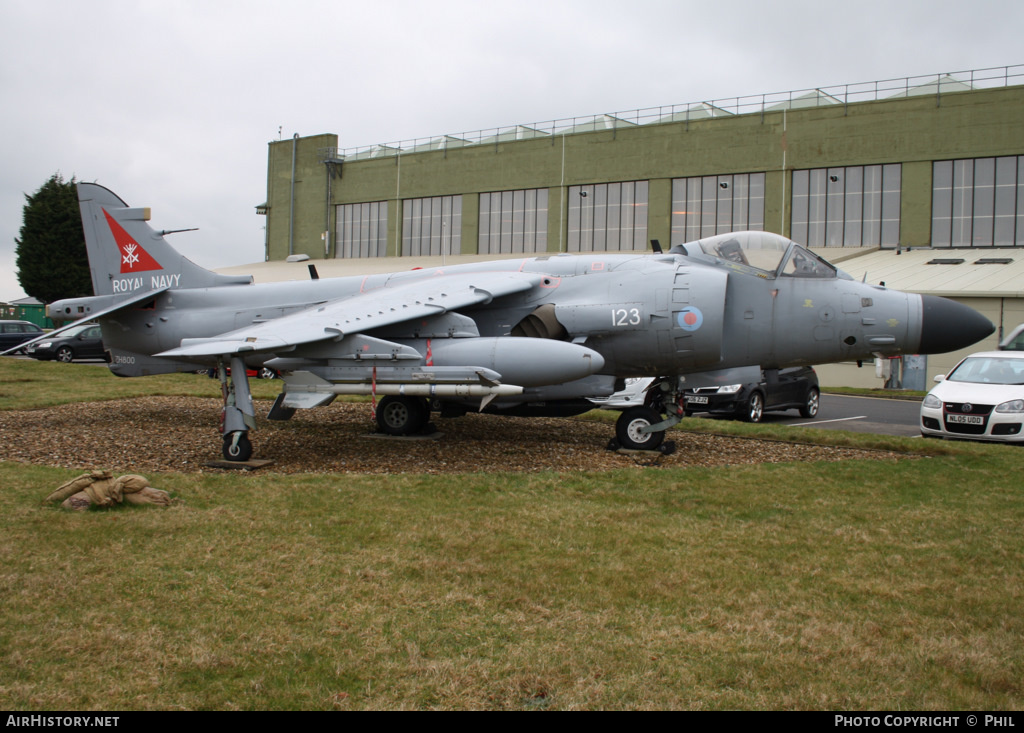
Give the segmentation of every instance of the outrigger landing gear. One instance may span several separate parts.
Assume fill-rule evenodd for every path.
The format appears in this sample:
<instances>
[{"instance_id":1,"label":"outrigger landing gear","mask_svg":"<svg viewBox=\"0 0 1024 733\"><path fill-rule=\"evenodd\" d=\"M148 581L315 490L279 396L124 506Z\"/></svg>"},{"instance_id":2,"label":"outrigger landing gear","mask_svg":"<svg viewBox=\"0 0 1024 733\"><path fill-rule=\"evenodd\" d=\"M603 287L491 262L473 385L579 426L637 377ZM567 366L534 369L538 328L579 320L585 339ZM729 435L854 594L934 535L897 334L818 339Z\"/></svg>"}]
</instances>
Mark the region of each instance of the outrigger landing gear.
<instances>
[{"instance_id":1,"label":"outrigger landing gear","mask_svg":"<svg viewBox=\"0 0 1024 733\"><path fill-rule=\"evenodd\" d=\"M240 431L237 431L223 436L223 447L222 452L225 459L231 461L241 462L248 461L251 457L253 449L252 444L248 437L246 432Z\"/></svg>"},{"instance_id":2,"label":"outrigger landing gear","mask_svg":"<svg viewBox=\"0 0 1024 733\"><path fill-rule=\"evenodd\" d=\"M235 356L230 358L230 381L222 358L218 361L217 370L221 384L224 403L221 421L221 430L223 438L222 454L226 460L236 462L247 462L252 456L253 448L247 432L256 427L255 417L245 364L242 358Z\"/></svg>"}]
</instances>

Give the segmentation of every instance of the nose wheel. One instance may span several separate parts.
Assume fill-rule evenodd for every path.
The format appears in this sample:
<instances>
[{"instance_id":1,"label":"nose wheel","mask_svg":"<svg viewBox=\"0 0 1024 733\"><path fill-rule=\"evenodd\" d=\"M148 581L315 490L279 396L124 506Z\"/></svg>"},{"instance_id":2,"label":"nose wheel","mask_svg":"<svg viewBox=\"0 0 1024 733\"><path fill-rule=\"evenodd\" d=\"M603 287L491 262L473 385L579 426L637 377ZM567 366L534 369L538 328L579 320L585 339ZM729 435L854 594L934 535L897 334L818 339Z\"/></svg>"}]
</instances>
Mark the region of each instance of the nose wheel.
<instances>
[{"instance_id":1,"label":"nose wheel","mask_svg":"<svg viewBox=\"0 0 1024 733\"><path fill-rule=\"evenodd\" d=\"M655 450L660 446L665 436L665 430L650 430L651 427L662 422L662 418L659 412L651 407L637 406L623 411L616 423L616 436L620 447L631 450Z\"/></svg>"},{"instance_id":2,"label":"nose wheel","mask_svg":"<svg viewBox=\"0 0 1024 733\"><path fill-rule=\"evenodd\" d=\"M680 422L686 413L684 408L682 395L678 387L678 378L670 376L657 378L648 388L642 406L638 405L625 410L621 413L616 423L616 437L609 445L609 449L614 450L622 449L642 451L657 451L665 455L673 453L675 449L674 441L665 441L666 430Z\"/></svg>"}]
</instances>

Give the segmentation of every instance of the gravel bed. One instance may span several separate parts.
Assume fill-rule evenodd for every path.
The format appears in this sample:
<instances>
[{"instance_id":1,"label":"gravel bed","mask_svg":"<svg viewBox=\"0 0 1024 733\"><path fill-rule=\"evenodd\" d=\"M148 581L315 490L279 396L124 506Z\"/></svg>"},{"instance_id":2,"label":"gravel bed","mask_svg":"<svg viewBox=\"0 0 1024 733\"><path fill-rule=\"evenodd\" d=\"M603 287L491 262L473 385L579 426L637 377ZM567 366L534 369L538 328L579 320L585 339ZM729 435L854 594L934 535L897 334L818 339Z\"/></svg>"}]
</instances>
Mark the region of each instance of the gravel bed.
<instances>
[{"instance_id":1,"label":"gravel bed","mask_svg":"<svg viewBox=\"0 0 1024 733\"><path fill-rule=\"evenodd\" d=\"M362 474L575 471L599 471L650 465L666 467L712 466L799 461L838 461L856 458L893 459L899 454L706 435L677 431L669 434L678 447L674 455L622 455L605 449L614 432L614 424L574 419L516 418L471 414L455 419L433 419L438 431L444 434L439 440L371 438L375 428L369 403L338 403L324 408L300 411L288 422L272 422L258 417L258 429L251 434L255 458L274 460L269 470L282 473L358 473ZM138 399L74 404L28 411L0 411L0 460L78 469L103 468L118 472L214 471L204 464L220 458L221 440L218 429L220 400L182 397L147 397ZM257 403L257 414L265 415L271 403Z\"/></svg>"}]
</instances>

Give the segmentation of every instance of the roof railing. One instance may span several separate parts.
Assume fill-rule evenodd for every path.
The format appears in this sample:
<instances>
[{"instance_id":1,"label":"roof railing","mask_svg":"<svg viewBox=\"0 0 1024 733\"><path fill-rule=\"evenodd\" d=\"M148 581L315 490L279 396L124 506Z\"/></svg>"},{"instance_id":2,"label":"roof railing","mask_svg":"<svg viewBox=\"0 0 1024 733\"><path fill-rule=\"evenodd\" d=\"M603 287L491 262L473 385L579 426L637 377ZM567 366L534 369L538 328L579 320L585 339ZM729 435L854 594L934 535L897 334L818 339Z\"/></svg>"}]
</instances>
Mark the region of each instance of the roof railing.
<instances>
[{"instance_id":1,"label":"roof railing","mask_svg":"<svg viewBox=\"0 0 1024 733\"><path fill-rule=\"evenodd\" d=\"M512 141L648 125L684 122L812 107L844 105L863 102L931 95L938 101L942 95L964 91L1005 87L1024 84L1024 64L908 77L756 95L718 99L545 121L348 148L325 148L318 151L322 160L338 159L355 160L403 155Z\"/></svg>"}]
</instances>

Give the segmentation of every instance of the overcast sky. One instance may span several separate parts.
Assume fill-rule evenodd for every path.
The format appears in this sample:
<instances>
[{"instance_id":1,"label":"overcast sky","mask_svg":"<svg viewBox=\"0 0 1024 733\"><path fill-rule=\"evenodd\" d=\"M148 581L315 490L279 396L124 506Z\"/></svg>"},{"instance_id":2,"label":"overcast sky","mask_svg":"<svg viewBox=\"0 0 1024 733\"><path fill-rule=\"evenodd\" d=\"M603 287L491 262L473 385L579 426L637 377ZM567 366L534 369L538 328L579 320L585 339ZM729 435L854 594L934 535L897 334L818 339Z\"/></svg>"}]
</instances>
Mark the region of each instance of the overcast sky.
<instances>
[{"instance_id":1,"label":"overcast sky","mask_svg":"<svg viewBox=\"0 0 1024 733\"><path fill-rule=\"evenodd\" d=\"M3 130L0 169L0 301L24 297L14 271L14 254L25 198L56 172L105 185L133 206L152 206L155 228L200 227L198 232L177 235L173 244L202 266L216 267L262 261L264 220L253 208L266 199L267 142L297 134L338 133L341 148L653 106L1024 63L1020 47L1024 2L860 0L856 2L741 0L693 1L518 0L513 3L310 0L271 3L254 0L0 0L0 96Z\"/></svg>"}]
</instances>

